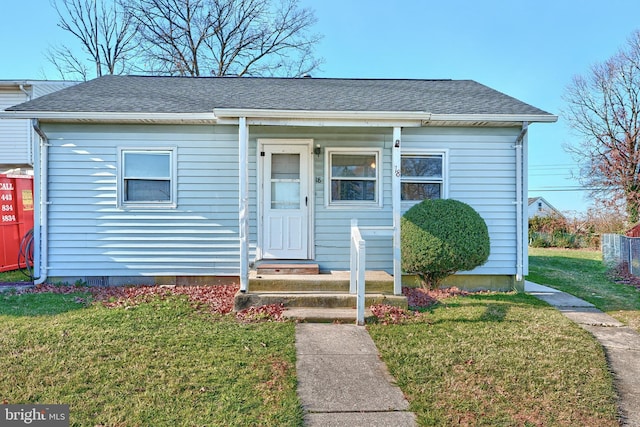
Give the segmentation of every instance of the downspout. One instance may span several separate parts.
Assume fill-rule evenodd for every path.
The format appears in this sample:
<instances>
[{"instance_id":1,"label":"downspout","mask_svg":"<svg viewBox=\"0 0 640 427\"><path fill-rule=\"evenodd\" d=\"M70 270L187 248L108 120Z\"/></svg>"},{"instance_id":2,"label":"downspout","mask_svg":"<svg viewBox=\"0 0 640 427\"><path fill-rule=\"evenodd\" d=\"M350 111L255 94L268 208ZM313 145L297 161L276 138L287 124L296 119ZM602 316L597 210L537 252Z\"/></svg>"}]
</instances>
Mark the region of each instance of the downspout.
<instances>
[{"instance_id":1,"label":"downspout","mask_svg":"<svg viewBox=\"0 0 640 427\"><path fill-rule=\"evenodd\" d=\"M35 161L34 158L34 147L33 132L29 131L28 132L28 147L29 153L27 153L28 161L29 162L33 165ZM20 84L19 86L19 90L25 94L27 98L27 102L32 100L32 95L24 88L24 84Z\"/></svg>"},{"instance_id":2,"label":"downspout","mask_svg":"<svg viewBox=\"0 0 640 427\"><path fill-rule=\"evenodd\" d=\"M40 129L39 124L37 119L32 119L32 125L34 130L40 137L40 143L36 150L34 146L34 202L34 236L34 277L38 277L34 284L42 284L47 280L48 274L48 230L47 226L48 210L48 145L49 147L48 139L44 132Z\"/></svg>"},{"instance_id":3,"label":"downspout","mask_svg":"<svg viewBox=\"0 0 640 427\"><path fill-rule=\"evenodd\" d=\"M524 224L523 206L524 182L524 163L523 142L528 130L528 122L523 122L521 131L514 144L516 159L516 279L516 287L523 280L524 272L524 233L525 229Z\"/></svg>"}]
</instances>

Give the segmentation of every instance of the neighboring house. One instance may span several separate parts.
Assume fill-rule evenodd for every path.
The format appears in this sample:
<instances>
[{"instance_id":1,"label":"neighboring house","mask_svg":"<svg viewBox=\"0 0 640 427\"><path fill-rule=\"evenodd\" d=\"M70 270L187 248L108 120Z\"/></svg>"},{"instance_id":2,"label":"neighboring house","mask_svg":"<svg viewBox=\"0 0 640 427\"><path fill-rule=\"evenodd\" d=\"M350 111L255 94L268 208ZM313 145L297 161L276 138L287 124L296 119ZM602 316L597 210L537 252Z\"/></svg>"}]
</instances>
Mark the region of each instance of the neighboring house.
<instances>
[{"instance_id":1,"label":"neighboring house","mask_svg":"<svg viewBox=\"0 0 640 427\"><path fill-rule=\"evenodd\" d=\"M38 139L29 119L14 119L12 120L0 120L0 174L9 172L16 173L32 173L34 141ZM57 81L17 80L0 80L0 112L6 108L70 86L77 82Z\"/></svg>"},{"instance_id":2,"label":"neighboring house","mask_svg":"<svg viewBox=\"0 0 640 427\"><path fill-rule=\"evenodd\" d=\"M486 221L491 236L491 254L486 264L462 276L502 290L522 284L527 271L526 162L528 124L535 122L555 122L557 117L473 81L285 78L203 78L106 76L12 107L1 116L22 119L33 118L45 143L36 152L37 176L36 272L41 279L101 279L103 283L169 283L177 278L232 277L247 291L249 269L261 260L314 261L323 271L350 269L350 220L355 217L361 226L393 227L392 238L377 238L367 242L367 267L396 273L395 293L400 293L399 251L399 219L403 211L424 198L455 198L473 206Z\"/></svg>"},{"instance_id":3,"label":"neighboring house","mask_svg":"<svg viewBox=\"0 0 640 427\"><path fill-rule=\"evenodd\" d=\"M541 197L535 197L533 198L528 198L528 218L530 219L536 216L540 217L555 216L560 218L564 218L564 215L549 203L545 199Z\"/></svg>"}]
</instances>

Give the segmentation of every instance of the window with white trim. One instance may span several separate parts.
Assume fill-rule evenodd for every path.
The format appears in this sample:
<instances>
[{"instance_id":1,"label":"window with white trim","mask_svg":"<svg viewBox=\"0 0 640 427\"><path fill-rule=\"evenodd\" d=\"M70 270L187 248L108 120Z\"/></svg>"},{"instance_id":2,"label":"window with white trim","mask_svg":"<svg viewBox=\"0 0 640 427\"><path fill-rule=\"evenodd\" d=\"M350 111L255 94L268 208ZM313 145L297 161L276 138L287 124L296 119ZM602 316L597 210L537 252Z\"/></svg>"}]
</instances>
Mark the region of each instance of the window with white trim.
<instances>
[{"instance_id":1,"label":"window with white trim","mask_svg":"<svg viewBox=\"0 0 640 427\"><path fill-rule=\"evenodd\" d=\"M418 202L427 199L433 199L444 198L445 160L445 153L416 153L414 154L402 154L401 159L401 198L403 202Z\"/></svg>"},{"instance_id":2,"label":"window with white trim","mask_svg":"<svg viewBox=\"0 0 640 427\"><path fill-rule=\"evenodd\" d=\"M120 149L119 186L119 195L118 199L120 207L176 207L175 158L175 149Z\"/></svg>"},{"instance_id":3,"label":"window with white trim","mask_svg":"<svg viewBox=\"0 0 640 427\"><path fill-rule=\"evenodd\" d=\"M328 178L329 186L328 191L329 205L336 206L344 205L348 206L359 205L380 206L380 189L379 164L381 156L380 150L353 150L345 151L337 149L328 149L327 153L328 157Z\"/></svg>"}]
</instances>

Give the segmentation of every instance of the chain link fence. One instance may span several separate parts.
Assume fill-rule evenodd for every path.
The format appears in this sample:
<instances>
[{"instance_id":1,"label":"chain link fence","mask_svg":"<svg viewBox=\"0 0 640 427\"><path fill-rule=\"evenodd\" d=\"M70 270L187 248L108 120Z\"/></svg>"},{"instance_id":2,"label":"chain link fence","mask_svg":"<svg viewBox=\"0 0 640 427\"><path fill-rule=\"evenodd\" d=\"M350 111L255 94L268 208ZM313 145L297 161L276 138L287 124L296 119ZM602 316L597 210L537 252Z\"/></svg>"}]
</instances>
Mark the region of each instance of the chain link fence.
<instances>
[{"instance_id":1,"label":"chain link fence","mask_svg":"<svg viewBox=\"0 0 640 427\"><path fill-rule=\"evenodd\" d=\"M627 265L630 273L636 276L640 276L640 238L636 237L631 237L615 234L602 234L602 248L603 260L606 265L611 266L617 265L623 263Z\"/></svg>"}]
</instances>

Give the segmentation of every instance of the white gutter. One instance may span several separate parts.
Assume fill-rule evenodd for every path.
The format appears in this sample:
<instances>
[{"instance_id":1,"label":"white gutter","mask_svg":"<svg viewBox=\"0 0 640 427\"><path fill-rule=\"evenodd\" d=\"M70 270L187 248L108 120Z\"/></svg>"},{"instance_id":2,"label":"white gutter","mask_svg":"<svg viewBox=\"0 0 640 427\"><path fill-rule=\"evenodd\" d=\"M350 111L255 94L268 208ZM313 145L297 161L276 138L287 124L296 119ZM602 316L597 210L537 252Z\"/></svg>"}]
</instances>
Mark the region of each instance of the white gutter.
<instances>
[{"instance_id":1,"label":"white gutter","mask_svg":"<svg viewBox=\"0 0 640 427\"><path fill-rule=\"evenodd\" d=\"M523 280L524 264L524 254L525 250L524 245L525 240L524 237L524 211L523 207L524 181L524 163L523 142L528 131L528 122L523 122L521 131L514 144L516 159L516 282L520 282Z\"/></svg>"},{"instance_id":2,"label":"white gutter","mask_svg":"<svg viewBox=\"0 0 640 427\"><path fill-rule=\"evenodd\" d=\"M548 114L434 114L423 111L332 111L298 110L239 109L215 108L213 112L195 113L155 113L133 112L65 112L43 111L0 111L0 118L21 119L37 118L41 120L54 121L84 121L121 122L159 121L176 122L215 122L221 118L228 119L247 118L248 122L252 120L331 120L349 122L358 122L377 121L402 123L415 121L425 125L435 122L541 122L552 123L558 120L557 116Z\"/></svg>"},{"instance_id":3,"label":"white gutter","mask_svg":"<svg viewBox=\"0 0 640 427\"><path fill-rule=\"evenodd\" d=\"M552 123L558 121L558 116L547 114L467 114L431 114L430 122L447 121L470 122L527 122Z\"/></svg>"},{"instance_id":4,"label":"white gutter","mask_svg":"<svg viewBox=\"0 0 640 427\"><path fill-rule=\"evenodd\" d=\"M27 119L38 118L41 122L42 120L53 121L91 121L114 122L166 121L173 122L216 122L216 117L211 112L201 113L153 113L135 112L131 113L125 112L65 112L43 111L0 111L0 118L19 119Z\"/></svg>"},{"instance_id":5,"label":"white gutter","mask_svg":"<svg viewBox=\"0 0 640 427\"><path fill-rule=\"evenodd\" d=\"M32 123L34 129L41 139L40 143L34 151L34 233L34 277L39 277L33 284L42 284L47 280L48 274L48 229L47 225L48 211L48 138L40 128L37 120L33 118Z\"/></svg>"},{"instance_id":6,"label":"white gutter","mask_svg":"<svg viewBox=\"0 0 640 427\"><path fill-rule=\"evenodd\" d=\"M217 108L213 110L214 114L217 118L233 118L244 117L254 119L295 119L318 120L415 120L425 121L430 119L431 114L424 111L338 111L312 110L289 110L267 109L247 109Z\"/></svg>"}]
</instances>

